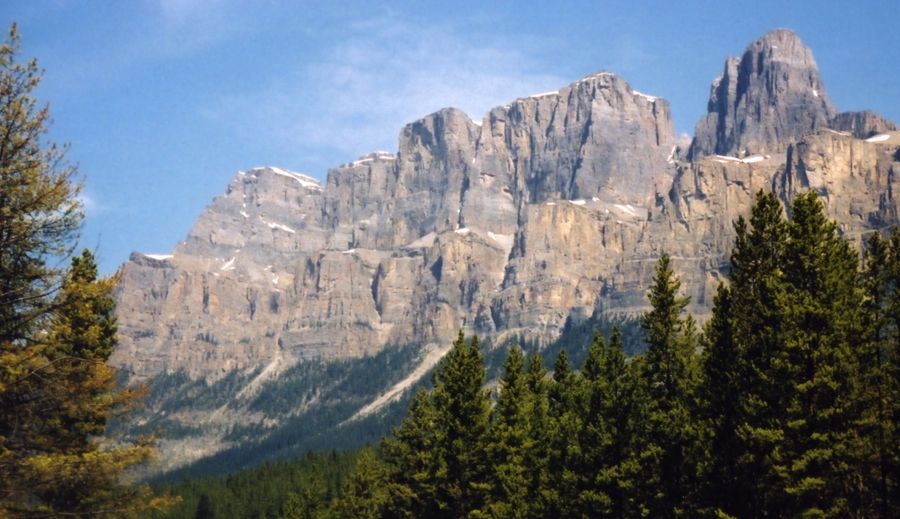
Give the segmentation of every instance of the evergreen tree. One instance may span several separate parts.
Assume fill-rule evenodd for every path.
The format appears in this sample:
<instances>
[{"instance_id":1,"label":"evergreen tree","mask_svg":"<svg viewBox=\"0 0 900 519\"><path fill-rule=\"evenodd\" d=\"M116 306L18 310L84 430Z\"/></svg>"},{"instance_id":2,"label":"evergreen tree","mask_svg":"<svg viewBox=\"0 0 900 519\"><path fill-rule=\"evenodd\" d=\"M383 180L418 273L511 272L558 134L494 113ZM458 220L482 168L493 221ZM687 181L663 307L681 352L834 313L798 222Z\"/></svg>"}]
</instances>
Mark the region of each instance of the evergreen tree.
<instances>
[{"instance_id":1,"label":"evergreen tree","mask_svg":"<svg viewBox=\"0 0 900 519\"><path fill-rule=\"evenodd\" d=\"M760 191L751 210L750 226L740 217L735 224L735 245L731 256L730 299L723 300L730 308L730 320L720 325L731 329L733 346L737 362L733 372L725 375L734 381L733 389L738 398L735 424L719 423L716 442L733 443L733 451L717 453L719 467L734 465L733 477L717 482L722 495L734 500L726 504L724 512L736 517L764 517L783 504L776 467L783 459L782 441L784 437L782 422L787 388L783 373L777 373L778 357L782 349L782 338L787 322L783 308L787 290L783 272L788 236L788 231L781 204L774 195ZM721 316L724 309L714 309L714 315Z\"/></svg>"},{"instance_id":2,"label":"evergreen tree","mask_svg":"<svg viewBox=\"0 0 900 519\"><path fill-rule=\"evenodd\" d=\"M490 469L487 457L487 436L490 420L490 403L487 391L483 387L485 380L485 370L477 337L467 344L461 331L452 347L433 374L434 390L417 395L410 407L410 414L395 434L395 438L385 443L385 453L391 468L391 508L396 516L431 517L463 517L484 507L488 494Z\"/></svg>"},{"instance_id":3,"label":"evergreen tree","mask_svg":"<svg viewBox=\"0 0 900 519\"><path fill-rule=\"evenodd\" d=\"M732 318L732 292L724 285L720 283L714 301L712 317L706 324L702 338L703 350L703 373L700 391L700 397L703 403L703 418L707 423L709 435L705 469L703 473L704 485L704 504L706 508L724 513L734 513L733 505L741 500L738 494L742 484L736 467L739 451L739 441L737 433L740 390L737 353L733 339Z\"/></svg>"},{"instance_id":4,"label":"evergreen tree","mask_svg":"<svg viewBox=\"0 0 900 519\"><path fill-rule=\"evenodd\" d=\"M642 359L640 379L643 398L639 413L643 428L637 449L638 462L643 469L637 494L652 517L671 517L691 513L695 504L698 481L699 450L703 433L700 423L696 418L696 396L698 381L697 341L694 321L681 315L689 302L689 298L679 296L680 282L673 274L668 255L663 255L658 262L654 279L648 297L652 308L642 317L641 323L646 335L647 350Z\"/></svg>"},{"instance_id":5,"label":"evergreen tree","mask_svg":"<svg viewBox=\"0 0 900 519\"><path fill-rule=\"evenodd\" d=\"M371 448L366 447L361 450L354 469L345 483L343 493L332 509L332 516L365 519L373 519L387 516L387 508L389 499L388 486L388 474L383 463Z\"/></svg>"},{"instance_id":6,"label":"evergreen tree","mask_svg":"<svg viewBox=\"0 0 900 519\"><path fill-rule=\"evenodd\" d=\"M547 462L547 472L548 486L544 491L545 512L551 517L573 516L577 510L578 494L578 465L581 459L581 444L575 440L581 429L581 410L582 378L570 369L567 352L562 349L555 360L553 378L548 394L549 454Z\"/></svg>"},{"instance_id":7,"label":"evergreen tree","mask_svg":"<svg viewBox=\"0 0 900 519\"><path fill-rule=\"evenodd\" d=\"M11 28L9 40L0 47L0 276L0 514L123 515L141 506L162 504L161 500L147 502L145 488L128 488L119 482L123 470L148 458L152 451L147 444L101 450L94 437L104 432L107 418L122 409L131 394L116 392L114 371L105 364L116 341L111 279L98 279L94 259L88 251L73 259L68 271L51 265L72 252L82 217L74 168L65 165L63 149L43 142L49 119L48 108L39 108L31 93L42 79L35 60L23 64L16 61L19 43L15 25Z\"/></svg>"},{"instance_id":8,"label":"evergreen tree","mask_svg":"<svg viewBox=\"0 0 900 519\"><path fill-rule=\"evenodd\" d=\"M633 508L630 497L634 467L630 455L634 406L633 383L628 371L620 331L615 327L608 346L600 334L596 334L582 370L586 385L584 421L579 439L583 456L580 467L579 514L595 517L623 517Z\"/></svg>"},{"instance_id":9,"label":"evergreen tree","mask_svg":"<svg viewBox=\"0 0 900 519\"><path fill-rule=\"evenodd\" d=\"M860 454L860 468L863 475L863 490L860 502L861 508L871 517L900 517L900 455L900 429L897 424L900 417L900 328L900 240L900 230L895 228L889 240L885 241L879 233L874 233L867 242L865 267L863 274L863 288L865 292L866 341L858 356L860 373L856 399L860 409L858 424L860 431L857 450Z\"/></svg>"},{"instance_id":10,"label":"evergreen tree","mask_svg":"<svg viewBox=\"0 0 900 519\"><path fill-rule=\"evenodd\" d=\"M439 512L437 499L436 480L439 468L439 461L437 455L437 429L440 425L428 391L421 389L412 397L407 416L391 437L383 440L382 449L388 466L389 494L388 511L392 517L423 517L436 516Z\"/></svg>"},{"instance_id":11,"label":"evergreen tree","mask_svg":"<svg viewBox=\"0 0 900 519\"><path fill-rule=\"evenodd\" d=\"M847 242L839 236L836 225L825 217L823 206L813 191L798 196L794 200L784 267L785 280L790 288L786 293L785 314L789 326L785 329L783 348L775 358L774 372L786 381L784 417L784 459L775 468L785 479L785 490L797 514L807 516L848 517L856 514L850 498L859 480L854 471L852 440L857 431L847 426L854 422L853 397L857 380L856 354L862 347L862 293L857 282L858 258Z\"/></svg>"},{"instance_id":12,"label":"evergreen tree","mask_svg":"<svg viewBox=\"0 0 900 519\"><path fill-rule=\"evenodd\" d=\"M194 517L197 519L215 519L216 516L210 497L205 493L200 496Z\"/></svg>"},{"instance_id":13,"label":"evergreen tree","mask_svg":"<svg viewBox=\"0 0 900 519\"><path fill-rule=\"evenodd\" d=\"M526 453L532 449L531 426L532 401L524 363L524 355L518 346L511 346L509 350L500 382L500 392L494 409L488 451L492 475L491 479L490 502L484 513L491 517L527 517L530 504L527 500L529 481L525 463Z\"/></svg>"},{"instance_id":14,"label":"evergreen tree","mask_svg":"<svg viewBox=\"0 0 900 519\"><path fill-rule=\"evenodd\" d=\"M525 451L523 460L527 482L526 498L528 517L538 518L546 516L547 506L543 490L548 487L549 438L549 411L547 374L544 368L543 359L540 354L534 353L529 358L526 377L530 400L529 443Z\"/></svg>"}]
</instances>

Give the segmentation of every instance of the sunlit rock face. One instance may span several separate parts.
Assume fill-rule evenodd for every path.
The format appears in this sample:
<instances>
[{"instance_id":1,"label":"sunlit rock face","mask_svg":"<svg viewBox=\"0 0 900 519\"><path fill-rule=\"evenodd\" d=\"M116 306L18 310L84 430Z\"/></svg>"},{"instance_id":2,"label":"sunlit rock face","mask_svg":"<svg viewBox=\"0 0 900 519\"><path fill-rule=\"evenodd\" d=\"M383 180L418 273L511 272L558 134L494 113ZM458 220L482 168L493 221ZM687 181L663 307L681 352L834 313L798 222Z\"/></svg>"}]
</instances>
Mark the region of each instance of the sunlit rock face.
<instances>
[{"instance_id":1,"label":"sunlit rock face","mask_svg":"<svg viewBox=\"0 0 900 519\"><path fill-rule=\"evenodd\" d=\"M666 100L634 91L624 79L608 72L595 73L559 90L525 97L489 111L477 122L458 109L446 108L402 128L397 152L375 152L330 170L325 182L271 166L238 172L170 255L135 254L121 267L117 298L121 342L112 360L135 380L149 380L162 373L182 372L192 379L213 382L234 373L262 373L270 381L301 359L356 358L376 353L388 345L449 344L459 329L499 339L514 336L549 342L571 320L583 319L596 311L635 314L647 309L645 297L657 258L668 252L693 310L701 318L709 311L717 285L725 279L736 217L747 215L758 190L773 190L785 203L801 192L815 189L844 233L858 243L866 233L898 223L899 134L894 124L871 112L837 114L828 98L810 51L791 31L774 30L751 44L740 58L728 58L723 75L713 83L708 115L699 122L693 143L676 142ZM193 424L209 422L226 432L239 415L190 412L183 416ZM279 416L253 417L277 428Z\"/></svg>"}]
</instances>

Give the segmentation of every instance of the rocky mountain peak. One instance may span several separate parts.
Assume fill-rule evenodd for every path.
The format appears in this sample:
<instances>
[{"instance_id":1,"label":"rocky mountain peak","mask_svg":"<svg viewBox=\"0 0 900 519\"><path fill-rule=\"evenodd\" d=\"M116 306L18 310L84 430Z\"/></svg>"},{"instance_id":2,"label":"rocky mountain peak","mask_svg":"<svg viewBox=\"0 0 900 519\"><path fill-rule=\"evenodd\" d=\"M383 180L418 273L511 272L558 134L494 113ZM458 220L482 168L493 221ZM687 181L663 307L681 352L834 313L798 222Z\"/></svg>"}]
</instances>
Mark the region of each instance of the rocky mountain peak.
<instances>
[{"instance_id":1,"label":"rocky mountain peak","mask_svg":"<svg viewBox=\"0 0 900 519\"><path fill-rule=\"evenodd\" d=\"M736 156L782 151L791 142L816 129L828 126L836 111L828 97L811 51L793 31L776 28L749 45L740 58L728 58L721 76L712 81L707 115L697 124L690 155L693 160L712 154Z\"/></svg>"}]
</instances>

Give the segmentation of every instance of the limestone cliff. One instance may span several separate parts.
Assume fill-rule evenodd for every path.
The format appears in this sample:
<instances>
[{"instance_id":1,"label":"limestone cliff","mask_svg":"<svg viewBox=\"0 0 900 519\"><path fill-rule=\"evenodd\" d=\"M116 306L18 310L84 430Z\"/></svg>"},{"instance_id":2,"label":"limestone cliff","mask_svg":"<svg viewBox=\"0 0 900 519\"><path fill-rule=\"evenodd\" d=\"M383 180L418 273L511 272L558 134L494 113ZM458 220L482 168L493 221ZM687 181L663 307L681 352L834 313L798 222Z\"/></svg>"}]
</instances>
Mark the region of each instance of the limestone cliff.
<instances>
[{"instance_id":1,"label":"limestone cliff","mask_svg":"<svg viewBox=\"0 0 900 519\"><path fill-rule=\"evenodd\" d=\"M226 406L208 414L184 405L169 421L217 424L182 441L207 445L182 459L206 455L237 424L252 420L277 430L282 416L261 411L241 414L237 403L266 383L277 390L281 374L302 359L346 359L373 355L390 345L445 345L460 329L500 339L515 335L549 342L570 319L583 319L596 311L635 314L645 309L645 296L657 257L668 251L695 313L707 313L717 284L723 279L733 238L732 220L747 213L757 190L774 190L785 202L803 190L816 189L845 234L854 239L898 222L900 135L893 124L870 112L835 115L810 52L791 31L775 30L751 44L740 59L728 59L723 75L712 84L708 115L700 121L686 161L675 138L667 101L635 91L622 78L607 72L595 73L559 90L523 98L489 111L478 123L459 110L447 108L402 128L397 153L375 152L330 170L324 186L310 177L271 167L238 172L170 256L134 254L122 268L117 298L121 342L113 360L136 380L152 380L162 374L182 373L187 380L213 384L237 373L250 381L221 396Z\"/></svg>"}]
</instances>

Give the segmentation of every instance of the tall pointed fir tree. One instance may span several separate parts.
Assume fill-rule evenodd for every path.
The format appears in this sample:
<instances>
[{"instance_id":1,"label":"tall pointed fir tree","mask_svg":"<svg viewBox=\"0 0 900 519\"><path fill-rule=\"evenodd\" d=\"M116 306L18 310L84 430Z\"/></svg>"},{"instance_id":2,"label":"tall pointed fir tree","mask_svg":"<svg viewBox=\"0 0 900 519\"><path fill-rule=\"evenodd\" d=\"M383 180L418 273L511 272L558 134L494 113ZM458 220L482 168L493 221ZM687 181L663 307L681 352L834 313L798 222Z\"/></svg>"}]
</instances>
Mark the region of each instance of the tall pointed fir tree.
<instances>
[{"instance_id":1,"label":"tall pointed fir tree","mask_svg":"<svg viewBox=\"0 0 900 519\"><path fill-rule=\"evenodd\" d=\"M878 232L874 233L867 242L863 281L865 296L866 335L865 346L858 354L860 373L856 399L861 412L858 418L860 433L857 450L860 454L860 467L863 475L861 507L869 517L900 517L900 426L900 228L895 228L887 241Z\"/></svg>"},{"instance_id":2,"label":"tall pointed fir tree","mask_svg":"<svg viewBox=\"0 0 900 519\"><path fill-rule=\"evenodd\" d=\"M581 415L580 402L582 390L581 377L570 368L567 351L561 350L554 363L554 370L548 393L548 447L547 473L548 485L544 490L545 511L549 517L572 516L576 508L578 492L578 479L577 465L581 456L579 441L574 441L581 427Z\"/></svg>"},{"instance_id":3,"label":"tall pointed fir tree","mask_svg":"<svg viewBox=\"0 0 900 519\"><path fill-rule=\"evenodd\" d=\"M529 480L525 460L526 453L533 448L530 434L532 405L522 350L516 346L510 346L499 387L499 393L493 413L493 419L489 436L488 455L491 471L491 482L489 503L485 510L485 516L492 517L523 518L529 516L529 507L531 503L527 501Z\"/></svg>"},{"instance_id":4,"label":"tall pointed fir tree","mask_svg":"<svg viewBox=\"0 0 900 519\"><path fill-rule=\"evenodd\" d=\"M702 433L700 421L696 419L696 395L699 375L695 326L693 318L681 316L690 299L679 295L680 283L672 271L669 256L664 254L657 263L655 276L648 294L651 309L642 316L641 325L644 331L647 348L641 363L641 391L644 395L640 411L643 430L638 433L641 442L637 447L637 461L643 467L637 494L651 517L672 517L691 514L695 504L698 482L697 476Z\"/></svg>"},{"instance_id":5,"label":"tall pointed fir tree","mask_svg":"<svg viewBox=\"0 0 900 519\"><path fill-rule=\"evenodd\" d=\"M585 381L584 421L579 439L582 446L582 460L580 466L579 513L590 517L626 517L635 512L633 492L635 466L630 455L633 439L634 413L634 382L628 369L620 331L616 326L607 345L598 332L590 348L582 371Z\"/></svg>"},{"instance_id":6,"label":"tall pointed fir tree","mask_svg":"<svg viewBox=\"0 0 900 519\"><path fill-rule=\"evenodd\" d=\"M452 347L433 374L433 391L416 394L411 405L409 415L395 433L395 437L385 442L384 449L390 472L391 516L449 518L464 517L484 507L489 489L489 467L486 447L491 408L488 393L483 387L485 380L485 369L477 336L467 343L461 330Z\"/></svg>"},{"instance_id":7,"label":"tall pointed fir tree","mask_svg":"<svg viewBox=\"0 0 900 519\"><path fill-rule=\"evenodd\" d=\"M545 500L544 490L549 484L548 474L550 426L549 421L548 382L542 356L538 353L534 353L529 357L526 375L526 382L528 387L530 403L529 438L529 444L524 454L527 482L526 499L528 503L528 517L537 518L547 517L547 504Z\"/></svg>"},{"instance_id":8,"label":"tall pointed fir tree","mask_svg":"<svg viewBox=\"0 0 900 519\"><path fill-rule=\"evenodd\" d=\"M736 405L732 421L715 423L712 445L731 446L728 450L712 452L712 467L718 471L727 470L732 476L717 482L712 504L721 506L723 512L736 517L766 517L781 504L777 467L783 458L783 440L782 415L787 381L776 371L777 359L781 354L783 329L787 326L783 305L788 290L783 273L788 236L788 231L781 204L773 194L760 191L751 210L749 225L741 216L735 223L736 238L731 257L729 298L720 299L713 312L720 333L731 333L731 338L708 336L708 344L714 340L726 342L717 346L727 350L709 353L728 356L727 349L733 349L736 362L730 370L727 365L706 363L707 377L730 385L719 389L737 396L737 402L717 402L724 405ZM722 373L709 373L712 368L722 369Z\"/></svg>"},{"instance_id":9,"label":"tall pointed fir tree","mask_svg":"<svg viewBox=\"0 0 900 519\"><path fill-rule=\"evenodd\" d=\"M852 401L858 380L856 355L863 347L862 293L858 281L858 256L839 234L836 225L827 219L821 202L813 191L796 196L793 205L784 265L785 280L790 288L786 293L785 313L788 324L785 330L783 348L773 362L773 374L788 382L784 395L784 459L775 467L783 479L788 505L799 516L850 517L858 514L858 504L852 502L859 479L854 467L853 439L858 432L851 426L856 416Z\"/></svg>"}]
</instances>

